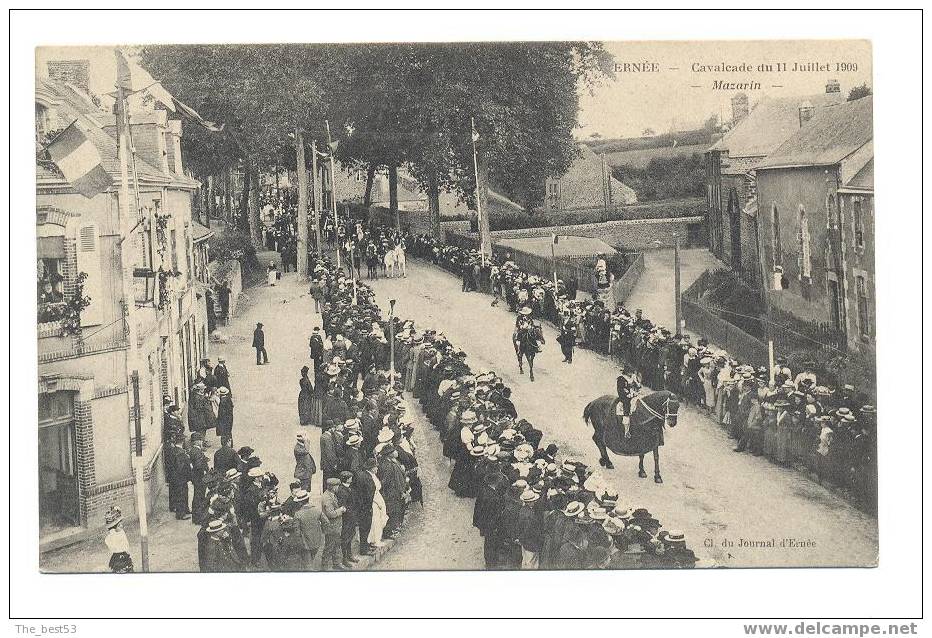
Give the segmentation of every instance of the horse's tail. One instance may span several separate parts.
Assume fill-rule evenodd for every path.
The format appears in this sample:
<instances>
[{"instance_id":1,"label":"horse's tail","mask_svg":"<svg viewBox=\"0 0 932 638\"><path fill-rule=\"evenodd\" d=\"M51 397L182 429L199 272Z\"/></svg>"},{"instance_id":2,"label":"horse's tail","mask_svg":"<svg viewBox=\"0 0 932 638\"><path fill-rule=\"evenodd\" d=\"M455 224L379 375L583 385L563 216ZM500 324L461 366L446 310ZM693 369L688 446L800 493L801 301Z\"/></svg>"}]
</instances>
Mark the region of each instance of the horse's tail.
<instances>
[{"instance_id":1,"label":"horse's tail","mask_svg":"<svg viewBox=\"0 0 932 638\"><path fill-rule=\"evenodd\" d=\"M585 406L582 416L584 423L588 426L590 423L591 416L591 412L593 405L592 401Z\"/></svg>"}]
</instances>

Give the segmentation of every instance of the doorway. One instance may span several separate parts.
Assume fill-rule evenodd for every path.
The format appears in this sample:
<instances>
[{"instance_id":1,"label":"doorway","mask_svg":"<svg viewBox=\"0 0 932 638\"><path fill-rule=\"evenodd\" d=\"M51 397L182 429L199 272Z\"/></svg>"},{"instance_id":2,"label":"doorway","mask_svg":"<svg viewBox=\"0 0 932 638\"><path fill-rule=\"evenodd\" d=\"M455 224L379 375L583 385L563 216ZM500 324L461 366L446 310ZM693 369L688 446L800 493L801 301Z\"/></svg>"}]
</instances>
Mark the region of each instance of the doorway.
<instances>
[{"instance_id":1,"label":"doorway","mask_svg":"<svg viewBox=\"0 0 932 638\"><path fill-rule=\"evenodd\" d=\"M39 497L40 537L49 535L66 528L80 526L79 494L77 472L74 412L74 392L56 392L39 395Z\"/></svg>"}]
</instances>

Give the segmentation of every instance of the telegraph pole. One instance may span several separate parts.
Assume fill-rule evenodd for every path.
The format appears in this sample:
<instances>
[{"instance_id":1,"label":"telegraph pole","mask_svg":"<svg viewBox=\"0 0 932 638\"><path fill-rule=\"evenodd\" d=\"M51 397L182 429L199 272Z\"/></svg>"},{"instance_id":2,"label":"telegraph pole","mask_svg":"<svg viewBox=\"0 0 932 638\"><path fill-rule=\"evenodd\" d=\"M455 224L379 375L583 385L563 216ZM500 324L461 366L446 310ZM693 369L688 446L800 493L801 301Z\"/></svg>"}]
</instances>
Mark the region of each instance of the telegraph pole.
<instances>
[{"instance_id":1,"label":"telegraph pole","mask_svg":"<svg viewBox=\"0 0 932 638\"><path fill-rule=\"evenodd\" d=\"M390 299L389 325L390 339L390 383L393 387L395 374L394 335L394 308L396 303L396 299Z\"/></svg>"},{"instance_id":2,"label":"telegraph pole","mask_svg":"<svg viewBox=\"0 0 932 638\"><path fill-rule=\"evenodd\" d=\"M117 84L116 120L119 142L119 153L121 177L120 191L118 199L119 211L120 245L122 276L121 280L127 344L125 365L129 388L127 393L128 413L135 419L130 431L135 437L136 452L133 458L137 514L139 519L141 556L143 571L148 571L148 539L147 512L144 477L144 460L142 455L141 410L138 397L139 369L133 266L130 262L131 239L134 217L130 203L129 182L129 123L125 90L129 81L127 64L118 48L116 54L118 71ZM139 211L138 193L134 192L136 203L136 215Z\"/></svg>"},{"instance_id":3,"label":"telegraph pole","mask_svg":"<svg viewBox=\"0 0 932 638\"><path fill-rule=\"evenodd\" d=\"M685 327L682 320L681 299L681 284L680 261L680 239L678 234L674 236L674 278L675 310L676 332L682 334Z\"/></svg>"}]
</instances>

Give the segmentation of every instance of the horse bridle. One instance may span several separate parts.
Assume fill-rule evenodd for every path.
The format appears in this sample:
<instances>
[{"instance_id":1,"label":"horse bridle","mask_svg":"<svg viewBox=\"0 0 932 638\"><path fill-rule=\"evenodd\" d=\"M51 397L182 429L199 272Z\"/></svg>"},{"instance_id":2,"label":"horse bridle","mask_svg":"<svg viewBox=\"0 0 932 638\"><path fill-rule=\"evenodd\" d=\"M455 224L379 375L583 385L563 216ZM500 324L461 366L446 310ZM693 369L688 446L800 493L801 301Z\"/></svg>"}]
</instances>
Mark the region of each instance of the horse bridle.
<instances>
[{"instance_id":1,"label":"horse bridle","mask_svg":"<svg viewBox=\"0 0 932 638\"><path fill-rule=\"evenodd\" d=\"M668 419L672 416L678 416L678 414L674 414L670 412L670 404L673 399L671 394L665 401L663 405L665 414L661 415L658 411L654 410L651 406L644 401L640 401L639 404L645 408L652 416L661 421L661 427L665 427Z\"/></svg>"}]
</instances>

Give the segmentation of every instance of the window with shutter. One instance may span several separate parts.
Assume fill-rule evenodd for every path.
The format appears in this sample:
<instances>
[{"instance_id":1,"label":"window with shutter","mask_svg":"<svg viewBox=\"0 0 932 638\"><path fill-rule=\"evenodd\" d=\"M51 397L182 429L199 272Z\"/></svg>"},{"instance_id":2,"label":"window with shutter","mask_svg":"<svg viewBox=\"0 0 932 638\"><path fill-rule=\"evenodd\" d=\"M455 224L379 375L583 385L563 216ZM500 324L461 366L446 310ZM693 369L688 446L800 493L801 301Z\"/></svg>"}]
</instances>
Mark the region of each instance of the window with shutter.
<instances>
[{"instance_id":1,"label":"window with shutter","mask_svg":"<svg viewBox=\"0 0 932 638\"><path fill-rule=\"evenodd\" d=\"M80 226L77 242L77 263L78 271L87 274L83 284L83 295L90 298L90 303L81 313L81 326L99 325L103 320L105 301L103 297L98 228L95 224Z\"/></svg>"}]
</instances>

